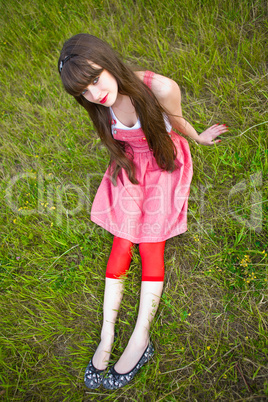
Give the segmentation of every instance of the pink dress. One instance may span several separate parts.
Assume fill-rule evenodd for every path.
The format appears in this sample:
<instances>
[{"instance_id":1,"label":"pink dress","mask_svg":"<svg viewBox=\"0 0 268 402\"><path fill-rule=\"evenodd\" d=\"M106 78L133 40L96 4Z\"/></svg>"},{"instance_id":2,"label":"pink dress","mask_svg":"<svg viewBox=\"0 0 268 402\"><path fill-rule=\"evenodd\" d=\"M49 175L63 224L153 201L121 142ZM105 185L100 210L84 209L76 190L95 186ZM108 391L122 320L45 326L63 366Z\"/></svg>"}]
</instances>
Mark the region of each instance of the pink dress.
<instances>
[{"instance_id":1,"label":"pink dress","mask_svg":"<svg viewBox=\"0 0 268 402\"><path fill-rule=\"evenodd\" d=\"M187 214L188 200L192 175L192 162L188 142L173 131L168 132L177 148L177 162L178 168L172 172L163 171L157 164L152 152L149 148L142 128L124 129L117 127L117 122L113 119L112 132L115 139L124 141L130 144L134 153L134 162L136 169L136 177L139 182L138 186L131 183L124 169L119 172L116 186L112 185L108 168L105 173L94 200L91 211L91 220L114 235L129 240L134 243L159 242L183 233L187 230ZM154 72L146 71L143 82L150 87Z\"/></svg>"}]
</instances>

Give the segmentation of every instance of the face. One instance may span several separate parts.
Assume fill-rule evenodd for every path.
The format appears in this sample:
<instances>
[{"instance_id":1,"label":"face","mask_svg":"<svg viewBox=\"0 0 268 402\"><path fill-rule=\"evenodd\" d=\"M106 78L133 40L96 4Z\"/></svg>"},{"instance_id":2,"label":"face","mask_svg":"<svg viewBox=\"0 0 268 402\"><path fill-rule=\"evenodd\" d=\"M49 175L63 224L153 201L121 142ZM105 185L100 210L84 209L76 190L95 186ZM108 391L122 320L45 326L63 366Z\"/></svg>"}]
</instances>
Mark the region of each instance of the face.
<instances>
[{"instance_id":1,"label":"face","mask_svg":"<svg viewBox=\"0 0 268 402\"><path fill-rule=\"evenodd\" d=\"M113 75L110 74L107 70L103 70L101 74L97 77L94 80L81 94L89 101L96 104L101 104L104 106L108 107L112 106L115 102L117 98L118 94L118 85L116 80ZM97 68L100 68L100 66L92 65Z\"/></svg>"}]
</instances>

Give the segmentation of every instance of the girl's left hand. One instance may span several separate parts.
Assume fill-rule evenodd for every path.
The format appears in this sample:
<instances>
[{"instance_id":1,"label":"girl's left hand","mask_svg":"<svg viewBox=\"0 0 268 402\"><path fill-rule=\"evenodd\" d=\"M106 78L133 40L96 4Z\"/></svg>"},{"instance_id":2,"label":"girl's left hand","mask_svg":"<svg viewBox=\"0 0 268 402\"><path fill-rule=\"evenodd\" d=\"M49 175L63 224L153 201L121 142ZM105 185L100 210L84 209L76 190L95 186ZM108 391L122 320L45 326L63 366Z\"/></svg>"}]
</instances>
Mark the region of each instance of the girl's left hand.
<instances>
[{"instance_id":1,"label":"girl's left hand","mask_svg":"<svg viewBox=\"0 0 268 402\"><path fill-rule=\"evenodd\" d=\"M216 140L217 137L227 131L228 131L228 127L226 125L222 124L216 124L210 127L199 135L197 143L204 145L213 145L222 141L219 139Z\"/></svg>"}]
</instances>

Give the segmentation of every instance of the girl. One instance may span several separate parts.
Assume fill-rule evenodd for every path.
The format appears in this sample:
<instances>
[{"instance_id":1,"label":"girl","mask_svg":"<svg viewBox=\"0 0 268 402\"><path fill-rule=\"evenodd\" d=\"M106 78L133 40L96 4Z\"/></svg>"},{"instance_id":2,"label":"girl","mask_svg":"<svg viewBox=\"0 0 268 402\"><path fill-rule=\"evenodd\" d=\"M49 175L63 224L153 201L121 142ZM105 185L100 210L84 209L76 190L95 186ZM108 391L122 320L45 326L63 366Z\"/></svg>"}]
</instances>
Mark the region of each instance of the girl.
<instances>
[{"instance_id":1,"label":"girl","mask_svg":"<svg viewBox=\"0 0 268 402\"><path fill-rule=\"evenodd\" d=\"M64 87L87 111L101 140L110 152L110 163L97 192L92 207L91 220L114 235L113 244L106 271L101 340L85 372L85 384L92 389L97 388L102 383L106 389L115 389L124 386L132 379L141 366L151 358L154 352L153 346L149 339L149 328L157 310L163 287L164 273L164 249L166 240L187 230L187 208L190 184L192 176L192 163L187 141L172 130L174 128L199 143L205 145L213 145L221 141L216 137L228 130L225 125L214 125L199 135L191 125L182 117L180 88L173 80L149 71L134 72L122 62L108 44L90 34L77 34L64 44L59 60L58 67ZM114 327L122 296L125 275L130 265L134 243L138 244L142 262L142 279L138 317L134 330L126 348L117 363L104 374L108 364L114 338Z\"/></svg>"}]
</instances>

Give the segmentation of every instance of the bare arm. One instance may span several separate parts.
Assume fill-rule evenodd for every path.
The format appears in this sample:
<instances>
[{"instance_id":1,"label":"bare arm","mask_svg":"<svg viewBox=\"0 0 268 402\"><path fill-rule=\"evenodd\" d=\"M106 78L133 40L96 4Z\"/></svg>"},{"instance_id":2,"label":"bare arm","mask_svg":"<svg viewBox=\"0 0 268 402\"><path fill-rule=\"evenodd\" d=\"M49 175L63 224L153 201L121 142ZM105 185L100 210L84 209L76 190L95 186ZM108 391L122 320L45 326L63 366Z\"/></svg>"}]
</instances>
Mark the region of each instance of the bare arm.
<instances>
[{"instance_id":1,"label":"bare arm","mask_svg":"<svg viewBox=\"0 0 268 402\"><path fill-rule=\"evenodd\" d=\"M181 102L181 92L178 84L174 81L166 77L156 74L155 74L152 81L152 90L155 95L163 107L166 111L171 124L173 128L177 130L186 136L191 138L200 144L207 145L212 145L221 141L222 140L216 139L219 135L229 130L225 125L214 125L210 127L199 135L191 125L191 124L184 119L182 115Z\"/></svg>"}]
</instances>

